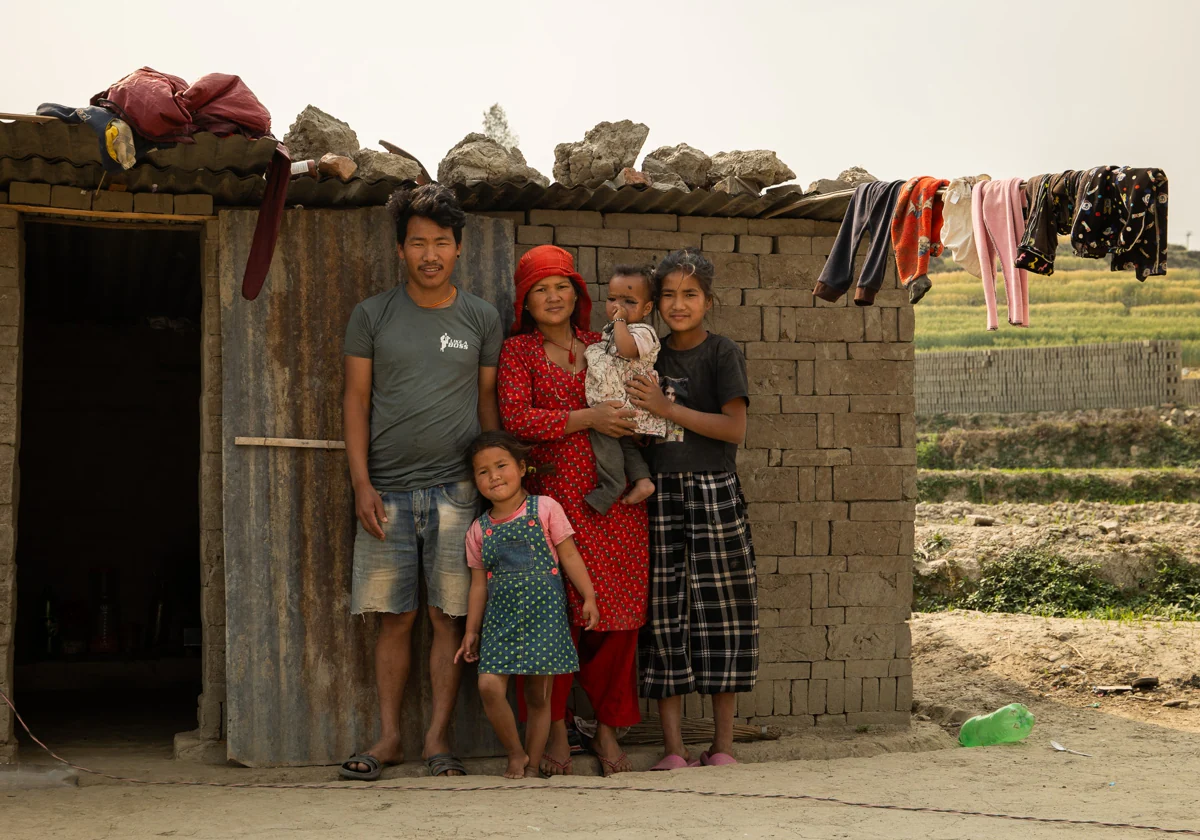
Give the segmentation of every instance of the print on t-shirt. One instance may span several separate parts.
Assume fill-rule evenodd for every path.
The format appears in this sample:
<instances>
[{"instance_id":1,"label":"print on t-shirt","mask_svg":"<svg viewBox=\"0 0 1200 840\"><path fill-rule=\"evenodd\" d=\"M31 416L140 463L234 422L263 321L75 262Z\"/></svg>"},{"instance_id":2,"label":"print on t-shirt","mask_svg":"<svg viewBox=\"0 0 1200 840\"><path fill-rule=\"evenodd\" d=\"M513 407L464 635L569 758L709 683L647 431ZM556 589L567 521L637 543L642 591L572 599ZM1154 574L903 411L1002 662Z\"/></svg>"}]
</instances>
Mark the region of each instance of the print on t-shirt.
<instances>
[{"instance_id":1,"label":"print on t-shirt","mask_svg":"<svg viewBox=\"0 0 1200 840\"><path fill-rule=\"evenodd\" d=\"M689 395L688 386L688 378L661 377L662 390L670 401L674 403L678 399L686 401ZM664 436L655 442L659 443L682 443L684 439L684 428L677 423L670 423Z\"/></svg>"},{"instance_id":2,"label":"print on t-shirt","mask_svg":"<svg viewBox=\"0 0 1200 840\"><path fill-rule=\"evenodd\" d=\"M443 353L447 348L469 350L469 345L467 341L460 339L451 338L448 333L443 333L440 339L440 348Z\"/></svg>"}]
</instances>

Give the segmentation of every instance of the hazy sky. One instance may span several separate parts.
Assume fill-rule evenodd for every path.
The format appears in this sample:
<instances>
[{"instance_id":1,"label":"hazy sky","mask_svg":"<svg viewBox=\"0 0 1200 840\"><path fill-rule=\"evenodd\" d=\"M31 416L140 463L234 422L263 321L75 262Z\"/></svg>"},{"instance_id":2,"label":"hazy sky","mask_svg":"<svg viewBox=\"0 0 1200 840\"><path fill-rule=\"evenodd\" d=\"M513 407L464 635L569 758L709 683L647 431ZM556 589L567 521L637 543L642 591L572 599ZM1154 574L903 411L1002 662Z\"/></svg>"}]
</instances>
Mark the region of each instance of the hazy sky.
<instances>
[{"instance_id":1,"label":"hazy sky","mask_svg":"<svg viewBox=\"0 0 1200 840\"><path fill-rule=\"evenodd\" d=\"M529 164L550 175L555 143L576 140L597 121L630 118L651 126L645 151L685 141L706 151L761 148L775 149L803 184L858 164L884 179L986 172L999 178L1107 164L1162 166L1171 179L1170 240L1179 243L1194 229L1193 247L1200 246L1200 48L1200 1L1191 0L1007 0L1003 2L872 0L677 2L638 0L532 2L276 2L108 3L47 1L5 5L0 71L0 110L32 111L43 100L78 105L131 70L146 65L190 79L211 71L239 73L269 108L279 138L308 102L350 122L365 147L385 138L416 154L432 172L445 152L468 132L481 130L482 111L495 101L503 105Z\"/></svg>"}]
</instances>

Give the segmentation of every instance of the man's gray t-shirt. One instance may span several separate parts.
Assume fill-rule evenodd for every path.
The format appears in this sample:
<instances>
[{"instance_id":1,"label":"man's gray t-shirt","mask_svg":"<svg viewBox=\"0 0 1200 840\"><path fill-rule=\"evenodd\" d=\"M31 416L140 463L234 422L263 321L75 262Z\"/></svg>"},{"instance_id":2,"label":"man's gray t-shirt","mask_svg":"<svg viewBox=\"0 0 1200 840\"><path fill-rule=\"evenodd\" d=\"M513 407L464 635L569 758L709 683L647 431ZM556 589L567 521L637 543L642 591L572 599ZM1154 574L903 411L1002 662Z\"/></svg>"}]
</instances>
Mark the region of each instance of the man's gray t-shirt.
<instances>
[{"instance_id":1,"label":"man's gray t-shirt","mask_svg":"<svg viewBox=\"0 0 1200 840\"><path fill-rule=\"evenodd\" d=\"M373 487L380 492L412 491L472 477L463 460L465 450L480 431L478 419L478 368L497 366L503 338L499 316L492 304L460 289L452 305L439 309L422 309L412 302L402 285L361 302L352 313L346 330L345 355L371 359L373 363L368 468Z\"/></svg>"}]
</instances>

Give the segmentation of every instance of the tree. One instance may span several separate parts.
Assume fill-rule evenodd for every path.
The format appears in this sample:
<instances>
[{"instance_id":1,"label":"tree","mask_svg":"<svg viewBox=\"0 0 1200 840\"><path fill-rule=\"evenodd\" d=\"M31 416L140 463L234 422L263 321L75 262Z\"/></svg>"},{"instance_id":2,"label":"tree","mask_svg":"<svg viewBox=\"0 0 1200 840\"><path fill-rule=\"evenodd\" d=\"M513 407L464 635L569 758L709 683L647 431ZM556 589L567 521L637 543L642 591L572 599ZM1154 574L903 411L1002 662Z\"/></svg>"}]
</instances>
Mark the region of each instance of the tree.
<instances>
[{"instance_id":1,"label":"tree","mask_svg":"<svg viewBox=\"0 0 1200 840\"><path fill-rule=\"evenodd\" d=\"M496 102L483 114L484 133L489 138L510 150L516 147L519 143L519 137L512 132L508 124L507 117L504 109Z\"/></svg>"}]
</instances>

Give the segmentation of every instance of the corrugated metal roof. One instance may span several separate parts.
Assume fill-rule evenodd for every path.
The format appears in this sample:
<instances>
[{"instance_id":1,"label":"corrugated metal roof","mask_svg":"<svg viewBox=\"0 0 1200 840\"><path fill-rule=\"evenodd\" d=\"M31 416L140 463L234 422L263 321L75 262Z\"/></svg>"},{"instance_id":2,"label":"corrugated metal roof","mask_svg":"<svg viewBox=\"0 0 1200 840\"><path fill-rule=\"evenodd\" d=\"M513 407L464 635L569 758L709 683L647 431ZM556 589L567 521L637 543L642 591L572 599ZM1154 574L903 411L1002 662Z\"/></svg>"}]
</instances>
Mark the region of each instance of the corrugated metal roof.
<instances>
[{"instance_id":1,"label":"corrugated metal roof","mask_svg":"<svg viewBox=\"0 0 1200 840\"><path fill-rule=\"evenodd\" d=\"M492 186L485 182L469 186L455 185L456 194L468 212L491 212L535 209L590 210L609 213L667 213L680 215L761 218L804 218L837 221L844 215L852 191L821 196L800 197L796 193L768 194L757 196L737 195L700 189L685 192L681 190L660 190L628 186L617 189L604 185L596 188L568 187L556 182L545 188L537 184Z\"/></svg>"},{"instance_id":2,"label":"corrugated metal roof","mask_svg":"<svg viewBox=\"0 0 1200 840\"><path fill-rule=\"evenodd\" d=\"M161 168L141 164L125 173L122 180L130 192L163 192L175 194L199 193L213 196L215 204L226 206L258 206L266 189L263 175L239 175L231 171L189 170L175 167ZM335 178L298 178L289 183L288 203L314 207L369 206L385 204L389 195L403 182L392 178L371 182L356 178L344 183ZM54 162L35 157L22 160L0 158L0 190L13 181L35 182L95 189L100 185L104 171L99 163L78 165L63 161Z\"/></svg>"},{"instance_id":3,"label":"corrugated metal roof","mask_svg":"<svg viewBox=\"0 0 1200 840\"><path fill-rule=\"evenodd\" d=\"M760 196L738 195L699 189L690 192L633 187L567 187L557 182L545 188L537 184L495 186L483 183L454 187L466 210L476 212L539 209L590 210L611 213L668 213L680 215L761 218L802 218L836 221L843 217L852 191L805 197L792 193L768 193ZM123 174L121 179L132 192L202 193L213 196L215 204L229 206L256 206L261 200L265 185L263 178L277 141L269 136L254 141L240 136L221 137L200 132L192 144L177 144L148 153L148 161ZM57 122L37 123L0 121L0 190L11 181L31 181L96 189L103 175L96 136L88 127ZM377 181L297 178L290 183L288 203L317 207L382 205L402 182L391 178Z\"/></svg>"},{"instance_id":4,"label":"corrugated metal roof","mask_svg":"<svg viewBox=\"0 0 1200 840\"><path fill-rule=\"evenodd\" d=\"M173 167L188 171L206 169L212 171L229 171L244 175L264 172L271 159L278 141L269 136L254 140L238 135L220 137L203 131L193 136L194 143L179 143L151 151L147 155L149 163L159 167ZM57 121L42 123L17 121L9 123L0 122L0 157L17 159L38 158L54 161L67 161L77 165L101 163L98 141L94 132L84 124L73 125Z\"/></svg>"},{"instance_id":5,"label":"corrugated metal roof","mask_svg":"<svg viewBox=\"0 0 1200 840\"><path fill-rule=\"evenodd\" d=\"M194 135L195 143L179 143L149 152L146 161L118 177L130 192L198 193L212 195L216 204L227 206L255 206L260 203L265 190L264 177L278 141L270 136L252 140L239 135L221 137L205 132ZM56 121L41 123L21 122L0 123L0 190L13 181L27 181L97 189L104 175L96 136L89 127ZM297 178L289 184L288 203L317 207L382 205L402 181L388 178L372 181L354 178L345 183L335 178Z\"/></svg>"}]
</instances>

